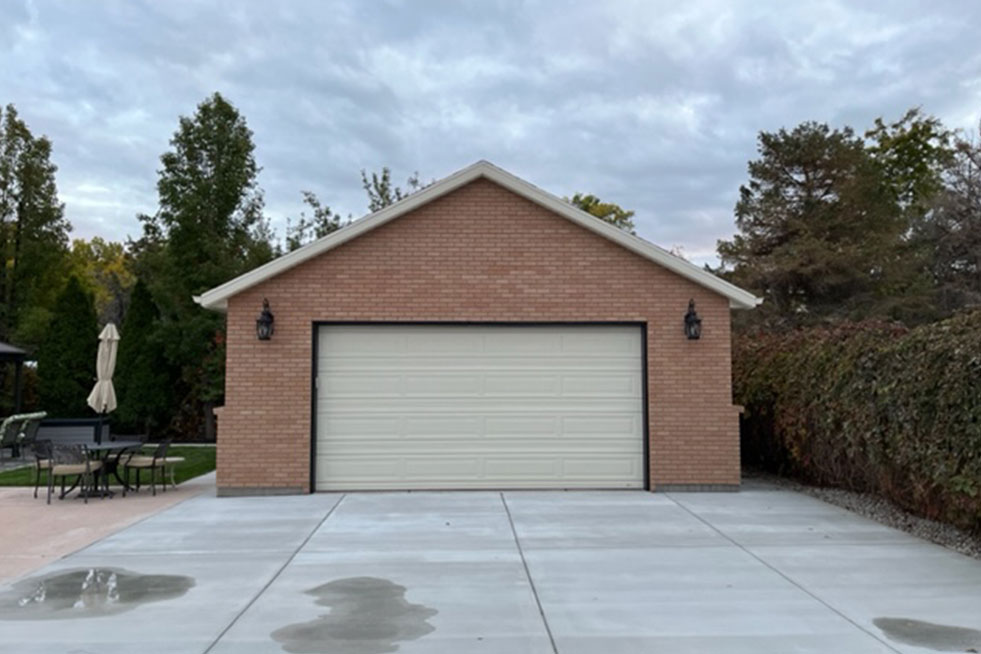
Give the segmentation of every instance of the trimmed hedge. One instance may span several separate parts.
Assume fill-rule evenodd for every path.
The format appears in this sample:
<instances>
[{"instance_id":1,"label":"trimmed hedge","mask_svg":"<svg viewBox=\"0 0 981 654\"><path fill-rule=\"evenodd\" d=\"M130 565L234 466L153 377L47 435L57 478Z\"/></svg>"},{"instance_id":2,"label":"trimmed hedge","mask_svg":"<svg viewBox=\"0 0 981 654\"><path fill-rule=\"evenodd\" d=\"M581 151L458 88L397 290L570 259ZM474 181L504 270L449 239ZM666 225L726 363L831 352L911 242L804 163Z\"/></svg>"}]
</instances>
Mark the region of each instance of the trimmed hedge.
<instances>
[{"instance_id":1,"label":"trimmed hedge","mask_svg":"<svg viewBox=\"0 0 981 654\"><path fill-rule=\"evenodd\" d=\"M813 483L876 493L917 514L981 533L981 310L910 330L881 322L852 323L830 328L809 328L782 334L758 332L738 335L734 343L734 396L746 409L742 421L743 462Z\"/></svg>"}]
</instances>

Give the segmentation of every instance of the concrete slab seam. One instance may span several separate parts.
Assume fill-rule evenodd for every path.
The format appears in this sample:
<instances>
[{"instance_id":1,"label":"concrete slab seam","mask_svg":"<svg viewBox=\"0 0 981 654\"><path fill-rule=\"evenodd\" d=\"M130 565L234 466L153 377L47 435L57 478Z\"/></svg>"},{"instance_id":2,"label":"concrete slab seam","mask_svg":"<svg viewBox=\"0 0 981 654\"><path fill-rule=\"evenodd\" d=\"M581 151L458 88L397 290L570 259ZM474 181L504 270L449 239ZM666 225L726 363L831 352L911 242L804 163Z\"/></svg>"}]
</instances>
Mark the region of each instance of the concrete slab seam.
<instances>
[{"instance_id":1,"label":"concrete slab seam","mask_svg":"<svg viewBox=\"0 0 981 654\"><path fill-rule=\"evenodd\" d=\"M209 654L220 641L237 622L279 577L295 558L300 551L304 548L313 536L332 515L346 498L348 494L343 494L337 502L330 508L326 514L313 528L283 564L249 601L222 630L210 645L201 654Z\"/></svg>"},{"instance_id":2,"label":"concrete slab seam","mask_svg":"<svg viewBox=\"0 0 981 654\"><path fill-rule=\"evenodd\" d=\"M514 540L527 578L551 645L552 650L554 654L558 654L558 649L538 593L521 546L507 502L503 492L499 493L505 512L507 516Z\"/></svg>"},{"instance_id":3,"label":"concrete slab seam","mask_svg":"<svg viewBox=\"0 0 981 654\"><path fill-rule=\"evenodd\" d=\"M827 608L849 623L881 644L896 654L904 654L900 651L874 633L863 627L840 610L764 559L737 541L695 512L678 499L673 497L668 493L663 494L670 499L680 508L701 522L748 555Z\"/></svg>"}]
</instances>

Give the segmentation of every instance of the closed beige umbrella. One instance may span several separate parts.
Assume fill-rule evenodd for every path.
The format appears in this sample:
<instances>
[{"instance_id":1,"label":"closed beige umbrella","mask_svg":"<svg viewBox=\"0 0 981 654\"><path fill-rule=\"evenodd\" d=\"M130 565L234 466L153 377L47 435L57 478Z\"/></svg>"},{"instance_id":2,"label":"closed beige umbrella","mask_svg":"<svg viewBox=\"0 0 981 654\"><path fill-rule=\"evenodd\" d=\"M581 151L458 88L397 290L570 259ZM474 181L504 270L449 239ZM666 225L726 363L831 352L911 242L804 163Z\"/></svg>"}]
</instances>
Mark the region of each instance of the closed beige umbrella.
<instances>
[{"instance_id":1,"label":"closed beige umbrella","mask_svg":"<svg viewBox=\"0 0 981 654\"><path fill-rule=\"evenodd\" d=\"M101 414L107 413L116 409L117 405L116 397L112 381L120 336L114 324L109 322L100 334L96 366L97 376L97 381L87 400L88 405L94 410Z\"/></svg>"}]
</instances>

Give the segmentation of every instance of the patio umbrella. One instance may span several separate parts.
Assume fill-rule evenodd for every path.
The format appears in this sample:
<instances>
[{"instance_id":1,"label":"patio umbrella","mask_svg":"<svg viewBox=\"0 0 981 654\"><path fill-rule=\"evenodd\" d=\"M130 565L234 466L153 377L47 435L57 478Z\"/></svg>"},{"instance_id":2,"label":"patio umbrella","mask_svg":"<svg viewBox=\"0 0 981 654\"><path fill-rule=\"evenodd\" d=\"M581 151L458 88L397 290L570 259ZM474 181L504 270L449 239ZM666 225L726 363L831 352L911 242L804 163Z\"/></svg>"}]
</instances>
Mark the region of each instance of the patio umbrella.
<instances>
[{"instance_id":1,"label":"patio umbrella","mask_svg":"<svg viewBox=\"0 0 981 654\"><path fill-rule=\"evenodd\" d=\"M99 343L96 366L97 376L97 381L87 400L88 405L98 413L103 414L113 411L118 406L112 381L120 336L114 324L109 322L99 335Z\"/></svg>"}]
</instances>

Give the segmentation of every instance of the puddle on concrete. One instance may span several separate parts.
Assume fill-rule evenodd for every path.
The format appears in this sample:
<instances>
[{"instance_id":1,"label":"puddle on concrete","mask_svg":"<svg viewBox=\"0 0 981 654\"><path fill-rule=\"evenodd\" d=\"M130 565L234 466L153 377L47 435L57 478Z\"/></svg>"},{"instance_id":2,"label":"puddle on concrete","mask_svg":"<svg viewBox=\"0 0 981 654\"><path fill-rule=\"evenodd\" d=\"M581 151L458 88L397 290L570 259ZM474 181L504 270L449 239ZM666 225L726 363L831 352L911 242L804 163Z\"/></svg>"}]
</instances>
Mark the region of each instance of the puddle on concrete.
<instances>
[{"instance_id":1,"label":"puddle on concrete","mask_svg":"<svg viewBox=\"0 0 981 654\"><path fill-rule=\"evenodd\" d=\"M917 620L901 618L880 617L872 621L890 639L901 643L943 652L981 652L981 630L937 624Z\"/></svg>"},{"instance_id":2,"label":"puddle on concrete","mask_svg":"<svg viewBox=\"0 0 981 654\"><path fill-rule=\"evenodd\" d=\"M6 591L0 593L0 620L49 620L109 616L129 611L143 604L181 597L196 583L192 577L172 575L145 575L117 568L86 568L63 571L22 580Z\"/></svg>"},{"instance_id":3,"label":"puddle on concrete","mask_svg":"<svg viewBox=\"0 0 981 654\"><path fill-rule=\"evenodd\" d=\"M406 588L385 579L369 577L354 577L335 580L304 592L315 597L317 605L329 607L331 612L308 622L292 624L274 631L270 636L282 645L283 650L292 654L383 654L398 651L400 642L417 639L436 630L426 621L437 614L437 610L418 604L409 603L405 598Z\"/></svg>"}]
</instances>

